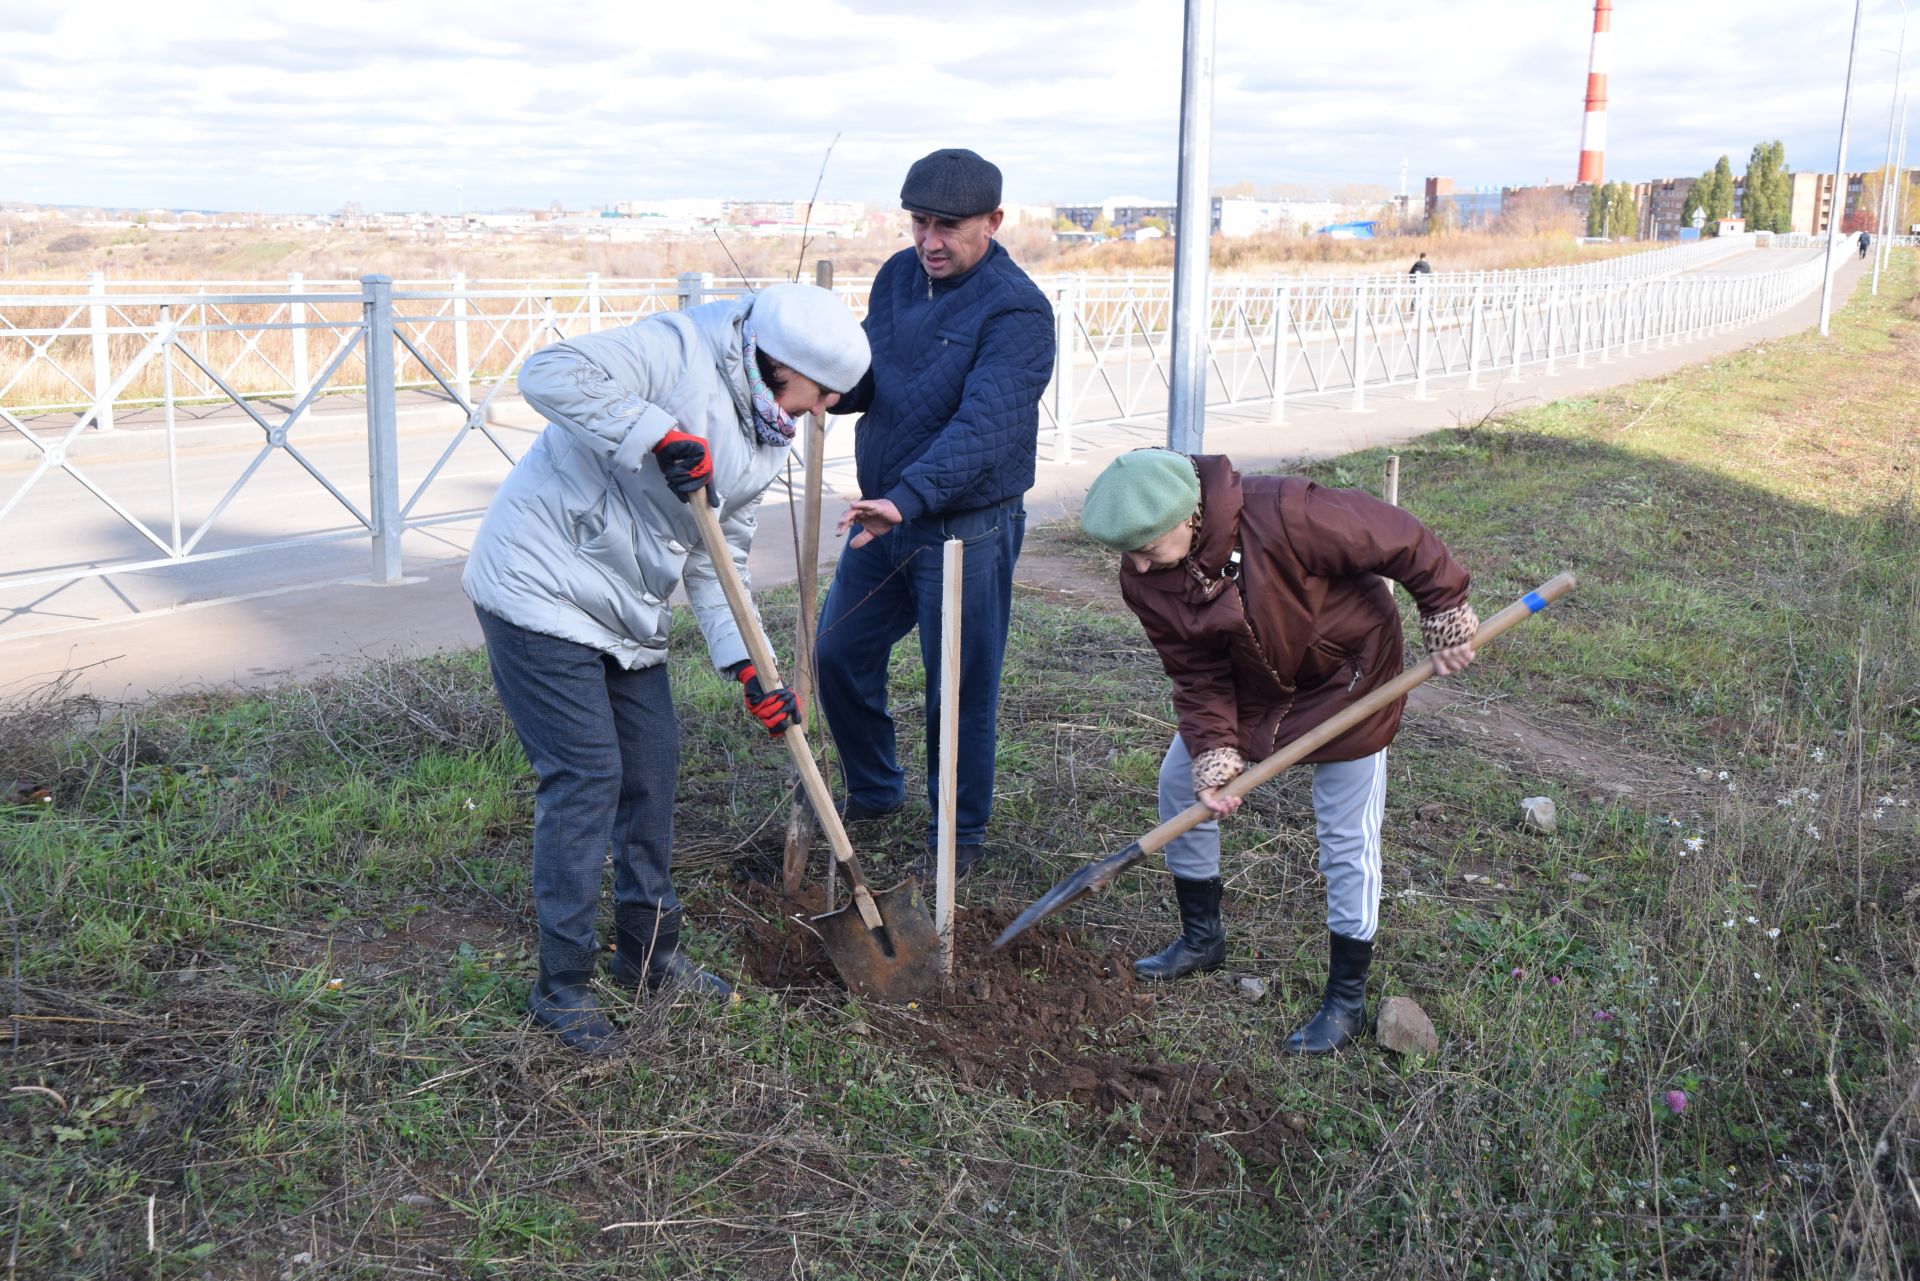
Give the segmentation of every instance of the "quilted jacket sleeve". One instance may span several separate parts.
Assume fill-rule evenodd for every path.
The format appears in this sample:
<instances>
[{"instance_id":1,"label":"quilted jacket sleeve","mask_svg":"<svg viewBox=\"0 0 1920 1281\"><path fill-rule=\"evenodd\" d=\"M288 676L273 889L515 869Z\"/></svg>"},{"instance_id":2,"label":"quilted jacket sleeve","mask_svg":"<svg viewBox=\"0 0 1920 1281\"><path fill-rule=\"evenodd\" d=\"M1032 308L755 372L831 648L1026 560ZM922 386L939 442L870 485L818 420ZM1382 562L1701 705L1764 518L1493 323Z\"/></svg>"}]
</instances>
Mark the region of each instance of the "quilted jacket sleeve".
<instances>
[{"instance_id":1,"label":"quilted jacket sleeve","mask_svg":"<svg viewBox=\"0 0 1920 1281\"><path fill-rule=\"evenodd\" d=\"M1296 489L1281 491L1281 515L1293 550L1307 571L1326 577L1355 577L1374 573L1401 583L1415 599L1421 616L1436 615L1466 602L1471 578L1435 534L1407 512L1358 490L1325 488L1304 482Z\"/></svg>"},{"instance_id":2,"label":"quilted jacket sleeve","mask_svg":"<svg viewBox=\"0 0 1920 1281\"><path fill-rule=\"evenodd\" d=\"M1134 610L1173 684L1172 696L1180 735L1192 757L1217 748L1237 749L1239 737L1238 704L1234 686L1230 654L1181 631L1157 611L1139 604L1134 586L1122 572L1123 596Z\"/></svg>"},{"instance_id":3,"label":"quilted jacket sleeve","mask_svg":"<svg viewBox=\"0 0 1920 1281\"><path fill-rule=\"evenodd\" d=\"M672 324L645 321L602 332L584 335L548 346L528 357L518 377L518 388L529 405L608 463L636 472L647 455L676 421L648 398L675 387L687 367L688 356L681 333Z\"/></svg>"},{"instance_id":4,"label":"quilted jacket sleeve","mask_svg":"<svg viewBox=\"0 0 1920 1281\"><path fill-rule=\"evenodd\" d=\"M1033 411L1048 382L1054 362L1053 325L1043 306L1024 305L993 315L984 326L972 368L967 375L960 408L884 497L896 506L907 521L926 513L966 507L964 500L986 461L1012 451L1032 449Z\"/></svg>"},{"instance_id":5,"label":"quilted jacket sleeve","mask_svg":"<svg viewBox=\"0 0 1920 1281\"><path fill-rule=\"evenodd\" d=\"M703 541L696 541L689 548L681 580L715 667L721 670L750 657ZM735 510L721 514L721 529L734 564L752 601L748 556L757 526L757 513L764 490Z\"/></svg>"}]
</instances>

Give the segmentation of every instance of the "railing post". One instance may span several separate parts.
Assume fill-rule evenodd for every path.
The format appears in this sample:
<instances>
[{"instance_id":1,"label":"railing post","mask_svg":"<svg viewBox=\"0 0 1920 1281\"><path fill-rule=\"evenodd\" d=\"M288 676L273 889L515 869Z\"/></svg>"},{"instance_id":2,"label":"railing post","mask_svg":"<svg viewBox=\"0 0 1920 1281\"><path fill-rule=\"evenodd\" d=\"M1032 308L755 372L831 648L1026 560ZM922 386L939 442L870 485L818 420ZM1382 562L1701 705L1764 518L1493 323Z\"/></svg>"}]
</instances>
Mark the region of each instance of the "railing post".
<instances>
[{"instance_id":1,"label":"railing post","mask_svg":"<svg viewBox=\"0 0 1920 1281\"><path fill-rule=\"evenodd\" d=\"M1614 297L1615 289L1610 283L1602 286L1600 301L1599 328L1597 346L1601 365L1610 364L1613 358L1611 347Z\"/></svg>"},{"instance_id":2,"label":"railing post","mask_svg":"<svg viewBox=\"0 0 1920 1281\"><path fill-rule=\"evenodd\" d=\"M602 321L602 301L600 281L600 272L586 272L586 281L588 324L588 332L593 333L600 332Z\"/></svg>"},{"instance_id":3,"label":"railing post","mask_svg":"<svg viewBox=\"0 0 1920 1281\"><path fill-rule=\"evenodd\" d=\"M1053 461L1062 464L1070 463L1072 450L1072 422L1075 409L1074 383L1075 373L1074 335L1078 327L1080 296L1079 279L1070 273L1059 277L1054 311L1056 356L1053 401L1055 428Z\"/></svg>"},{"instance_id":4,"label":"railing post","mask_svg":"<svg viewBox=\"0 0 1920 1281\"><path fill-rule=\"evenodd\" d=\"M676 310L686 310L701 304L706 275L698 272L681 272L676 279Z\"/></svg>"},{"instance_id":5,"label":"railing post","mask_svg":"<svg viewBox=\"0 0 1920 1281\"><path fill-rule=\"evenodd\" d=\"M1352 310L1352 335L1353 349L1351 410L1357 412L1365 411L1366 362L1364 317L1367 307L1367 287L1363 284L1356 284L1354 288L1354 298Z\"/></svg>"},{"instance_id":6,"label":"railing post","mask_svg":"<svg viewBox=\"0 0 1920 1281\"><path fill-rule=\"evenodd\" d=\"M372 544L372 582L391 585L402 578L402 522L398 479L396 390L394 381L392 279L384 274L363 276L363 350L365 358Z\"/></svg>"},{"instance_id":7,"label":"railing post","mask_svg":"<svg viewBox=\"0 0 1920 1281\"><path fill-rule=\"evenodd\" d=\"M308 308L302 301L289 304L289 322L294 327L289 330L291 346L291 392L296 401L306 396L311 389L307 328ZM290 272L288 278L289 294L304 295L304 275L300 272Z\"/></svg>"},{"instance_id":8,"label":"railing post","mask_svg":"<svg viewBox=\"0 0 1920 1281\"><path fill-rule=\"evenodd\" d=\"M1559 308L1561 286L1557 280L1549 286L1547 297L1546 355L1545 376L1553 376L1557 373L1556 356L1556 343L1558 335L1557 317Z\"/></svg>"},{"instance_id":9,"label":"railing post","mask_svg":"<svg viewBox=\"0 0 1920 1281\"><path fill-rule=\"evenodd\" d=\"M1516 281L1512 286L1513 304L1510 313L1509 329L1510 345L1510 367L1508 377L1510 381L1519 381L1521 377L1522 348L1521 341L1523 316L1522 297L1523 287Z\"/></svg>"},{"instance_id":10,"label":"railing post","mask_svg":"<svg viewBox=\"0 0 1920 1281\"><path fill-rule=\"evenodd\" d=\"M1415 342L1415 389L1413 398L1417 400L1428 400L1428 325L1431 315L1429 276L1424 274L1413 278L1415 282L1414 316L1416 329Z\"/></svg>"},{"instance_id":11,"label":"railing post","mask_svg":"<svg viewBox=\"0 0 1920 1281\"><path fill-rule=\"evenodd\" d=\"M465 272L455 272L451 278L455 363L455 385L462 400L470 407L473 401L471 386L472 376L470 342L469 302Z\"/></svg>"},{"instance_id":12,"label":"railing post","mask_svg":"<svg viewBox=\"0 0 1920 1281\"><path fill-rule=\"evenodd\" d=\"M88 294L102 301L89 304L89 329L91 344L94 408L94 428L99 431L112 431L114 426L114 406L107 397L112 388L110 349L110 336L107 332L107 308L104 301L106 294L104 273L95 271L88 274Z\"/></svg>"},{"instance_id":13,"label":"railing post","mask_svg":"<svg viewBox=\"0 0 1920 1281\"><path fill-rule=\"evenodd\" d=\"M1588 330L1588 315L1591 292L1591 285L1585 281L1575 284L1577 310L1575 330L1576 368L1583 369L1588 367L1587 357L1589 341Z\"/></svg>"},{"instance_id":14,"label":"railing post","mask_svg":"<svg viewBox=\"0 0 1920 1281\"><path fill-rule=\"evenodd\" d=\"M1275 425L1285 423L1286 400L1290 379L1290 349L1288 339L1291 315L1290 286L1283 281L1276 281L1275 292L1272 349L1273 393L1269 408L1269 423Z\"/></svg>"},{"instance_id":15,"label":"railing post","mask_svg":"<svg viewBox=\"0 0 1920 1281\"><path fill-rule=\"evenodd\" d=\"M1467 379L1465 385L1468 390L1477 390L1480 386L1480 357L1483 295L1481 286L1477 280L1472 289L1470 308Z\"/></svg>"}]
</instances>

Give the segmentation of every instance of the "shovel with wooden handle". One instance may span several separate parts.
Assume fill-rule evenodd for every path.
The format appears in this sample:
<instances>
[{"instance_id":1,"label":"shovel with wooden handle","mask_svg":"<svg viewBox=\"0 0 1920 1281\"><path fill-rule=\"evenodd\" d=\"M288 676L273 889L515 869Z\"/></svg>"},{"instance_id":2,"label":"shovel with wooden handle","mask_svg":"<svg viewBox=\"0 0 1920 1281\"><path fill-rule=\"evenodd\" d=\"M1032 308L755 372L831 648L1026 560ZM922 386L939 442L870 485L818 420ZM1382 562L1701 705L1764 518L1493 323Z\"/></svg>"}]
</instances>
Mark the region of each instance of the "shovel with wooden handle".
<instances>
[{"instance_id":1,"label":"shovel with wooden handle","mask_svg":"<svg viewBox=\"0 0 1920 1281\"><path fill-rule=\"evenodd\" d=\"M1194 804L1120 851L1079 869L1027 908L994 940L993 949L1002 948L1044 918L1084 896L1107 888L1120 873L1134 866L1214 814L1203 802ZM1434 661L1430 656L1235 778L1218 792L1223 797L1241 797L1268 781L1437 674ZM1571 591L1577 580L1572 572L1561 573L1482 623L1472 643L1477 649Z\"/></svg>"},{"instance_id":2,"label":"shovel with wooden handle","mask_svg":"<svg viewBox=\"0 0 1920 1281\"><path fill-rule=\"evenodd\" d=\"M812 919L829 956L852 992L900 1002L920 995L938 981L941 971L937 940L930 917L917 901L917 881L911 877L892 889L875 894L867 886L839 814L809 746L803 726L795 722L782 733L815 816L828 836L834 858L846 874L850 890L850 905ZM764 690L781 684L774 658L706 493L694 493L690 502L703 542Z\"/></svg>"}]
</instances>

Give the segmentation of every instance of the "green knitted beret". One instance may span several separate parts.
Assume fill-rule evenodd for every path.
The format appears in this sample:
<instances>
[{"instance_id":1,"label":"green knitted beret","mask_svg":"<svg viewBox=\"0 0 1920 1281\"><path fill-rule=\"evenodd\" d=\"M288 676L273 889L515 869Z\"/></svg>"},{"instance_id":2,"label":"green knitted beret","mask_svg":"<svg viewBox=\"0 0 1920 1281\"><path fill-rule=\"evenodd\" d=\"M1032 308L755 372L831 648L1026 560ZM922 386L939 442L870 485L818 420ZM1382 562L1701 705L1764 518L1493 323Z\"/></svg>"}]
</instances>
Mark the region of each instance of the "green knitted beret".
<instances>
[{"instance_id":1,"label":"green knitted beret","mask_svg":"<svg viewBox=\"0 0 1920 1281\"><path fill-rule=\"evenodd\" d=\"M1188 519L1199 505L1200 485L1192 464L1185 455L1162 449L1140 449L1119 456L1106 468L1091 486L1080 518L1086 536L1119 552L1138 550Z\"/></svg>"}]
</instances>

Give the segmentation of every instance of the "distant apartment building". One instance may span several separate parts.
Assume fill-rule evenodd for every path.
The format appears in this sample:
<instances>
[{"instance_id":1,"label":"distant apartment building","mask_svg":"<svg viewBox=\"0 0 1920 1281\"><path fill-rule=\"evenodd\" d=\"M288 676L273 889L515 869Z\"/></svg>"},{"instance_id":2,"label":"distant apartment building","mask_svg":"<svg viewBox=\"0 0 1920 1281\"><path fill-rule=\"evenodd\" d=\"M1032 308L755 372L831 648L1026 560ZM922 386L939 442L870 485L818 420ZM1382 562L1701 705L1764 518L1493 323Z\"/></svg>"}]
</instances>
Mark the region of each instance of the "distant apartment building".
<instances>
[{"instance_id":1,"label":"distant apartment building","mask_svg":"<svg viewBox=\"0 0 1920 1281\"><path fill-rule=\"evenodd\" d=\"M1428 177L1425 181L1423 213L1429 225L1444 226L1449 225L1460 230L1485 230L1499 218L1504 203L1500 188L1479 187L1469 191L1458 190L1450 177Z\"/></svg>"},{"instance_id":2,"label":"distant apartment building","mask_svg":"<svg viewBox=\"0 0 1920 1281\"><path fill-rule=\"evenodd\" d=\"M1231 237L1242 237L1265 233L1296 232L1338 219L1344 208L1336 202L1276 199L1228 198L1215 197L1212 202L1211 227L1213 234Z\"/></svg>"},{"instance_id":3,"label":"distant apartment building","mask_svg":"<svg viewBox=\"0 0 1920 1281\"><path fill-rule=\"evenodd\" d=\"M1682 216L1687 199L1697 178L1669 178L1655 180L1645 184L1646 196L1639 204L1638 233L1640 239L1657 241L1678 239L1685 222Z\"/></svg>"},{"instance_id":4,"label":"distant apartment building","mask_svg":"<svg viewBox=\"0 0 1920 1281\"><path fill-rule=\"evenodd\" d=\"M1092 230L1096 222L1104 219L1109 226L1122 229L1138 226L1150 217L1160 218L1172 227L1177 216L1177 205L1173 201L1134 196L1117 196L1096 204L1055 205L1056 219L1064 218L1082 230Z\"/></svg>"}]
</instances>

